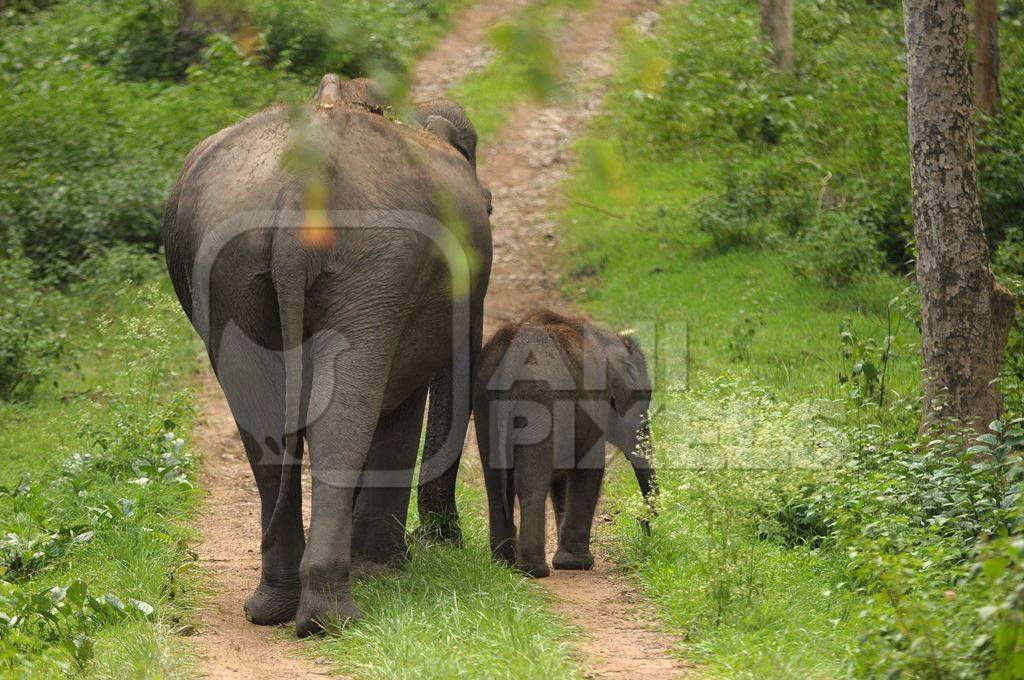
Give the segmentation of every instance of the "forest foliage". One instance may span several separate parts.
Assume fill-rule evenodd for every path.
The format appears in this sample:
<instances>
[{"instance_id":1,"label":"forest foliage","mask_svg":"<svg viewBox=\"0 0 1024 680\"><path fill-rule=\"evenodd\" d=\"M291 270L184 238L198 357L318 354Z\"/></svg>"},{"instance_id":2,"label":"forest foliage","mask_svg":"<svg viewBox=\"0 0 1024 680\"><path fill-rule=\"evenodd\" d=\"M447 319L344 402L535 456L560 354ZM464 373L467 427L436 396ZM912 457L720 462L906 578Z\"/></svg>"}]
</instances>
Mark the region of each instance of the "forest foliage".
<instances>
[{"instance_id":1,"label":"forest foliage","mask_svg":"<svg viewBox=\"0 0 1024 680\"><path fill-rule=\"evenodd\" d=\"M619 558L712 673L728 677L1024 677L1024 483L1020 353L1024 328L1019 320L1011 335L1001 387L1008 411L980 441L954 428L921 438L919 309L913 276L914 251L906 119L906 58L900 2L822 0L796 3L796 70L791 76L774 72L759 36L756 2L694 2L669 11L655 38L637 38L625 56L605 114L581 146L582 167L568 190L579 201L566 212L567 288L594 315L625 326L659 329L663 381L654 433L664 492L652 538L640 536L630 518L635 508L635 487L626 474L613 485L614 506L623 510L610 536ZM1020 289L1024 161L1019 137L1024 131L1024 20L1019 3L1006 2L1001 27L1003 101L996 117L977 120L981 202L998 276Z\"/></svg>"}]
</instances>

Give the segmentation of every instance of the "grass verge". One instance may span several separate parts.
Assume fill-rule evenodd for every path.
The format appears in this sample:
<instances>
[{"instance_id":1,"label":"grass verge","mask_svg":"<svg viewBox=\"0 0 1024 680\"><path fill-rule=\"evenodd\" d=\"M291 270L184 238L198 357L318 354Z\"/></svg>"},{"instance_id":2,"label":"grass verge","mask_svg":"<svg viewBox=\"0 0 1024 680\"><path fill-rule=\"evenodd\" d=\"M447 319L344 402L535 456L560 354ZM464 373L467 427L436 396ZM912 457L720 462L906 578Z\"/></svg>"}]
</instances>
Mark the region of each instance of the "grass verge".
<instances>
[{"instance_id":1,"label":"grass verge","mask_svg":"<svg viewBox=\"0 0 1024 680\"><path fill-rule=\"evenodd\" d=\"M0 404L0 418L5 423L0 442L10 459L0 476L0 670L36 677L81 673L99 677L176 677L188 675L190 654L173 632L183 624L196 601L198 579L189 545L194 533L186 523L195 505L194 461L184 440L192 423L191 398L185 389L197 348L154 259L117 252L94 266L93 278L70 293L50 293L51 301L67 311L64 343L76 366L60 371L26 402Z\"/></svg>"},{"instance_id":2,"label":"grass verge","mask_svg":"<svg viewBox=\"0 0 1024 680\"><path fill-rule=\"evenodd\" d=\"M461 482L458 491L465 544L460 548L413 545L411 559L404 573L374 579L354 585L354 595L364 612L364 619L312 643L312 653L331 660L342 675L359 678L579 678L580 670L571 658L573 630L559 617L551 613L545 595L534 583L509 569L497 566L489 560L483 491ZM462 479L474 476L465 470ZM476 465L476 461L466 461L465 465ZM413 501L411 516L416 516Z\"/></svg>"}]
</instances>

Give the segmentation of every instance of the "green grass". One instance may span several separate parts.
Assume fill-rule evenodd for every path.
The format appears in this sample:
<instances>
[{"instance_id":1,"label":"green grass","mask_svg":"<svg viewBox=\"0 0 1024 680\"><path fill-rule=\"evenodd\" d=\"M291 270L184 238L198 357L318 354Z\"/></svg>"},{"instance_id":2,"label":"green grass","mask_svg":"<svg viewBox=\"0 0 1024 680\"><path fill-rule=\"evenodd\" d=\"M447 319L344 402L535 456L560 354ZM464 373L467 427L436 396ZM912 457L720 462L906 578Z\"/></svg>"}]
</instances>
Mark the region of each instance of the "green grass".
<instances>
[{"instance_id":1,"label":"green grass","mask_svg":"<svg viewBox=\"0 0 1024 680\"><path fill-rule=\"evenodd\" d=\"M536 584L507 568L496 566L489 559L483 494L481 489L461 482L458 491L465 543L461 548L412 545L411 560L405 572L355 584L354 596L365 614L363 619L311 644L311 653L331 660L343 675L359 678L579 678L580 670L571 659L574 632L564 620L550 612L547 597ZM466 460L463 465L477 467L476 460ZM465 468L462 477L473 476ZM410 515L415 517L415 501Z\"/></svg>"},{"instance_id":2,"label":"green grass","mask_svg":"<svg viewBox=\"0 0 1024 680\"><path fill-rule=\"evenodd\" d=\"M708 237L692 225L694 205L708 194L702 183L715 169L691 154L669 162L625 161L620 175L628 179L628 203L608 206L622 215L611 216L585 206L608 205L607 182L599 167L587 166L567 188L569 198L584 202L569 209L563 217L567 242L566 289L593 313L614 326L652 329L657 323L666 323L675 334L664 338L670 345L689 333L689 359L683 351L665 352L667 374L683 381L689 365L691 385L697 387L703 376L735 375L770 386L784 398L841 397L836 378L842 367L840 325L849 318L858 335L878 339L888 334L887 312L890 301L906 288L908 280L884 274L837 291L810 278L795 276L793 254L759 249L708 254ZM920 379L913 353L918 341L915 330L904 320L897 345L910 359L896 362L890 377L892 389L905 394L916 389ZM583 156L589 155L584 141Z\"/></svg>"},{"instance_id":3,"label":"green grass","mask_svg":"<svg viewBox=\"0 0 1024 680\"><path fill-rule=\"evenodd\" d=\"M197 358L197 345L154 259L121 255L111 259L105 275L68 293L51 292L69 310L66 342L75 365L61 370L27 402L0 404L0 418L5 424L0 440L9 462L2 471L0 505L0 611L9 616L21 613L21 620L1 622L0 670L23 669L28 676L51 677L56 673L84 673L101 677L177 677L189 674L191 651L171 632L189 618L197 598L199 579L187 545L195 537L187 522L195 506L194 464L186 444L172 440L188 435L192 422L190 397L185 389ZM74 600L71 595L42 604L25 597L83 583L89 596L115 595L125 606L124 612ZM129 270L141 276L138 285L125 280Z\"/></svg>"},{"instance_id":4,"label":"green grass","mask_svg":"<svg viewBox=\"0 0 1024 680\"><path fill-rule=\"evenodd\" d=\"M920 380L919 338L914 323L904 318L916 295L906 277L875 268L841 286L806 264L816 256L812 244L765 226L766 239L724 248L700 222L701 212L727 195L726 182L749 165L771 162L772 146L729 137L731 125L703 104L734 65L728 58L745 50L738 41L753 40L753 63L735 68L758 69L754 8L730 19L709 3L695 2L689 7L666 11L665 40L693 47L694 59L719 60L712 65L681 66L688 100L664 103L655 89L652 106L678 112L663 120L644 108L642 93L652 73L665 74L666 43L633 43L620 68L620 79L606 102L607 112L579 147L582 163L566 188L569 207L563 214L565 289L588 313L616 328L634 327L662 377L656 397L655 453L663 496L651 538L640 535L633 518L639 510L636 485L625 465L615 465L605 492L617 519L598 536L656 606L666 628L686 640L681 652L712 678L829 678L850 675L863 625L839 585L849 577L843 548L793 545L771 538L773 500L805 484L831 478L833 467L849 456L848 427L880 418L878 409L857 399L840 377L855 361L842 355L841 326L862 342L896 336L884 386L887 401L918 395ZM700 42L721 39L722 25L741 33L718 54ZM742 229L755 221L776 219L753 213L735 220ZM842 34L861 49L875 38ZM809 189L783 184L779 194L797 195ZM842 156L845 151L826 147L808 153ZM746 96L761 101L745 90L736 90L738 112ZM784 167L791 157L780 152L773 160ZM812 104L826 111L833 101Z\"/></svg>"}]
</instances>

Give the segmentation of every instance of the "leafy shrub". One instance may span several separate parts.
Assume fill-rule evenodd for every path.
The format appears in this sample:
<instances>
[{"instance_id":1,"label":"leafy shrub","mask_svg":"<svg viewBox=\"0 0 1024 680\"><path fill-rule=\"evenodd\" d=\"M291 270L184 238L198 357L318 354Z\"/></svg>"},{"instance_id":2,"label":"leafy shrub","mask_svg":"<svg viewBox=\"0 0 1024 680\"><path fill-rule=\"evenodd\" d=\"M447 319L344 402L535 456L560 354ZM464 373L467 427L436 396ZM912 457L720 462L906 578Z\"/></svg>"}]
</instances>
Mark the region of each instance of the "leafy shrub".
<instances>
[{"instance_id":1,"label":"leafy shrub","mask_svg":"<svg viewBox=\"0 0 1024 680\"><path fill-rule=\"evenodd\" d=\"M454 2L433 2L426 0L395 0L386 3L362 0L254 0L251 9L256 25L264 35L264 54L270 64L280 64L308 79L317 79L326 72L338 72L348 76L358 76L381 72L401 75L421 43L425 31L436 30Z\"/></svg>"},{"instance_id":2,"label":"leafy shrub","mask_svg":"<svg viewBox=\"0 0 1024 680\"><path fill-rule=\"evenodd\" d=\"M636 75L621 86L633 91L632 105L619 111L613 125L629 139L628 146L655 159L669 159L698 145L714 154L701 160L713 166L708 189L713 198L700 207L697 223L712 236L712 251L763 245L781 235L799 235L811 229L809 262L859 228L866 230L830 264L803 268L803 272L839 287L882 264L905 271L913 238L905 106L906 75L903 61L902 24L898 3L864 4L824 0L797 6L797 77L780 77L764 66L755 5L731 2L728 10L700 4L686 10L686 21L669 22L654 51L668 58L662 79L653 85Z\"/></svg>"},{"instance_id":3,"label":"leafy shrub","mask_svg":"<svg viewBox=\"0 0 1024 680\"><path fill-rule=\"evenodd\" d=\"M63 334L58 330L58 321L45 296L38 288L39 284L30 277L30 264L26 259L15 257L0 258L0 400L27 399L59 360L63 351Z\"/></svg>"},{"instance_id":4,"label":"leafy shrub","mask_svg":"<svg viewBox=\"0 0 1024 680\"><path fill-rule=\"evenodd\" d=\"M1022 531L1024 474L1018 449L1024 441L1023 420L992 423L992 432L979 438L973 447L964 448L973 435L953 429L922 442L913 434L918 408L909 408L907 427L885 431L877 427L849 430L852 457L832 475L819 477L814 485L784 486L760 507L775 528L764 535L783 538L790 543L805 541L846 551L848 582L842 586L863 623L865 633L856 662L858 674L873 677L923 676L928 677L978 677L999 658L1006 662L1020 649L1019 618L1006 607L1024 592L1024 577L1014 556ZM990 544L990 537L1004 537Z\"/></svg>"},{"instance_id":5,"label":"leafy shrub","mask_svg":"<svg viewBox=\"0 0 1024 680\"><path fill-rule=\"evenodd\" d=\"M0 656L0 667L12 670L31 662L26 652L40 652L50 645L58 647L74 661L74 670L83 671L94 655L94 648L88 634L99 627L134 617L146 619L152 616L154 609L149 603L129 598L127 605L117 596L109 593L96 597L89 594L88 584L77 579L65 587L55 586L41 592L31 592L0 580L0 605L4 613L0 615L0 635L6 642ZM70 665L57 662L60 670L71 671Z\"/></svg>"},{"instance_id":6,"label":"leafy shrub","mask_svg":"<svg viewBox=\"0 0 1024 680\"><path fill-rule=\"evenodd\" d=\"M723 173L707 183L708 197L697 205L695 212L696 227L711 237L711 251L717 253L746 248L759 248L779 243L782 236L800 234L813 219L815 207L812 197L799 188L808 171L804 166L790 163L788 159L771 155L764 158L747 158L742 156L736 161L725 166Z\"/></svg>"},{"instance_id":7,"label":"leafy shrub","mask_svg":"<svg viewBox=\"0 0 1024 680\"><path fill-rule=\"evenodd\" d=\"M155 248L161 243L164 202L187 151L205 136L239 119L235 111L253 112L280 99L296 99L304 89L301 84L279 73L266 71L240 52L230 40L215 40L203 54L203 65L192 65L187 82L171 86L119 82L113 73L75 59L49 64L41 71L9 83L9 103L0 112L0 143L6 151L0 162L0 245L18 245L39 272L54 272L66 278L69 266L112 244L125 243Z\"/></svg>"},{"instance_id":8,"label":"leafy shrub","mask_svg":"<svg viewBox=\"0 0 1024 680\"><path fill-rule=\"evenodd\" d=\"M4 10L0 14L1 17L5 12L17 18L21 15L27 15L42 10L55 4L61 0L7 0L4 6Z\"/></svg>"},{"instance_id":9,"label":"leafy shrub","mask_svg":"<svg viewBox=\"0 0 1024 680\"><path fill-rule=\"evenodd\" d=\"M988 669L991 680L1018 680L1024 676L1024 536L1018 535L999 539L983 547L973 570L974 576L989 593L990 602L978 609L979 616L988 624L988 630L975 640L975 645L990 662Z\"/></svg>"},{"instance_id":10,"label":"leafy shrub","mask_svg":"<svg viewBox=\"0 0 1024 680\"><path fill-rule=\"evenodd\" d=\"M126 10L118 22L115 37L116 44L120 45L116 60L116 69L127 78L141 80L157 79L176 80L184 76L189 65L198 60L205 41L199 26L184 26L181 15L182 3L175 0L146 0Z\"/></svg>"},{"instance_id":11,"label":"leafy shrub","mask_svg":"<svg viewBox=\"0 0 1024 680\"><path fill-rule=\"evenodd\" d=\"M822 215L813 228L809 229L801 239L804 245L796 265L796 271L803 275L812 277L834 288L842 288L879 271L882 257L877 247L877 236L870 225L858 220L856 216L841 212L827 212Z\"/></svg>"},{"instance_id":12,"label":"leafy shrub","mask_svg":"<svg viewBox=\"0 0 1024 680\"><path fill-rule=\"evenodd\" d=\"M993 118L978 121L977 130L978 163L983 215L990 242L997 246L1005 240L1014 244L1013 249L1018 254L1021 250L1020 245L1024 240L1024 170L1024 57L1019 36L1024 34L1024 14L1018 4L1006 6L1000 29L1003 39L1000 43L1002 65L1000 74L1001 97L999 109ZM1005 273L1024 274L1024 263L1019 258L1003 259Z\"/></svg>"},{"instance_id":13,"label":"leafy shrub","mask_svg":"<svg viewBox=\"0 0 1024 680\"><path fill-rule=\"evenodd\" d=\"M179 321L174 302L158 287L150 285L139 288L125 285L115 292L121 310L129 300L139 316L128 314L105 333L118 380L111 381L79 419L77 431L63 445L70 447L62 464L47 466L0 491L0 659L0 674L7 676L28 667L44 678L62 673L92 673L104 637L116 635L141 622L172 623L187 599L190 530L180 522L193 497L194 458L177 432L191 425L190 397L186 393L164 395L155 387L172 373L170 358L180 350L171 344L169 320ZM115 277L144 265L130 264L137 256L123 253L95 266L98 273ZM89 300L92 290L76 290L77 300ZM108 281L104 306L111 306L111 288Z\"/></svg>"}]
</instances>

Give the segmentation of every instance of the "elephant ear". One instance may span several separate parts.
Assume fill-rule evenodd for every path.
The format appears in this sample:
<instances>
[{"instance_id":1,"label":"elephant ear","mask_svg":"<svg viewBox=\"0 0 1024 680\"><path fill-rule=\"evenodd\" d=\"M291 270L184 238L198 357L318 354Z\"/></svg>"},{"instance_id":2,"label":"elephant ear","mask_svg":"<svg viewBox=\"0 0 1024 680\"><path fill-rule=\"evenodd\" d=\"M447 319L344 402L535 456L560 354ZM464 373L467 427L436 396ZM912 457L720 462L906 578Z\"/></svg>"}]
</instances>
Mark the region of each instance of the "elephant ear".
<instances>
[{"instance_id":1,"label":"elephant ear","mask_svg":"<svg viewBox=\"0 0 1024 680\"><path fill-rule=\"evenodd\" d=\"M615 335L615 340L621 344L621 349L615 346L615 351L611 351L608 360L608 386L611 398L614 402L615 409L619 416L626 416L629 404L632 404L639 391L643 391L646 381L646 370L643 363L643 355L630 331Z\"/></svg>"},{"instance_id":2,"label":"elephant ear","mask_svg":"<svg viewBox=\"0 0 1024 680\"><path fill-rule=\"evenodd\" d=\"M614 359L608 362L608 387L614 411L620 417L625 416L633 394L633 382L629 366Z\"/></svg>"},{"instance_id":3,"label":"elephant ear","mask_svg":"<svg viewBox=\"0 0 1024 680\"><path fill-rule=\"evenodd\" d=\"M425 129L446 142L464 156L466 155L466 151L461 147L459 139L459 133L456 127L448 120L442 116L432 115L427 117L424 127Z\"/></svg>"},{"instance_id":4,"label":"elephant ear","mask_svg":"<svg viewBox=\"0 0 1024 680\"><path fill-rule=\"evenodd\" d=\"M450 122L457 130L457 143L453 144L467 160L475 172L476 168L476 157L477 135L476 131L462 107L450 100L444 99L438 99L420 103L415 106L416 118L420 125L426 127L428 119L433 116L438 116Z\"/></svg>"}]
</instances>

